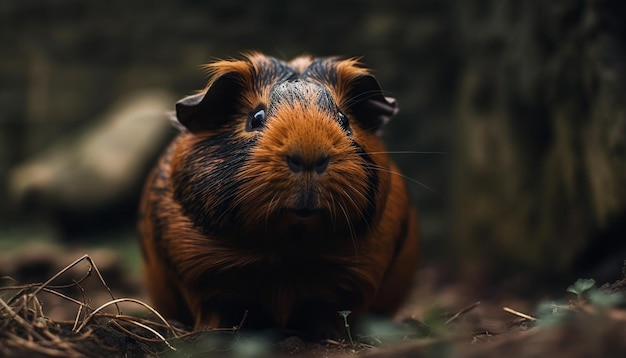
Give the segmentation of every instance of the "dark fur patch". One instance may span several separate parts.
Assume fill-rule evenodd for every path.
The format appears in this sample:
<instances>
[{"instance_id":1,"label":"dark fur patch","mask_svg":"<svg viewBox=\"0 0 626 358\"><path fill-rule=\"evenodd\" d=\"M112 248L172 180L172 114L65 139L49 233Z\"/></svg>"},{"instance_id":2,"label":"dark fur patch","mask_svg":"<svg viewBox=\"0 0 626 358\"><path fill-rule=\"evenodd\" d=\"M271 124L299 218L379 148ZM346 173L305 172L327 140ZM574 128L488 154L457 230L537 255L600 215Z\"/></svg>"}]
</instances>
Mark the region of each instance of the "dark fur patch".
<instances>
[{"instance_id":1,"label":"dark fur patch","mask_svg":"<svg viewBox=\"0 0 626 358\"><path fill-rule=\"evenodd\" d=\"M258 63L257 67L254 67L253 75L255 92L260 92L262 89L271 87L277 83L281 83L285 81L294 80L298 78L298 74L286 63L275 58L267 57Z\"/></svg>"},{"instance_id":2,"label":"dark fur patch","mask_svg":"<svg viewBox=\"0 0 626 358\"><path fill-rule=\"evenodd\" d=\"M361 234L370 228L369 223L372 223L376 215L377 206L376 203L376 195L379 189L380 180L377 171L374 169L377 165L369 154L365 150L362 146L353 141L353 145L359 155L367 164L362 166L366 174L367 190L366 197L368 202L367 207L363 213L362 217L359 218L358 225L354 225L358 234Z\"/></svg>"},{"instance_id":3,"label":"dark fur patch","mask_svg":"<svg viewBox=\"0 0 626 358\"><path fill-rule=\"evenodd\" d=\"M228 131L208 136L194 146L193 153L183 165L183 170L174 174L173 180L174 186L174 197L181 205L185 214L205 234L219 234L235 227L239 211L238 206L233 204L233 198L239 189L240 183L234 179L236 175L246 163L251 149L256 142L255 138L246 139L236 136L233 131Z\"/></svg>"},{"instance_id":4,"label":"dark fur patch","mask_svg":"<svg viewBox=\"0 0 626 358\"><path fill-rule=\"evenodd\" d=\"M333 86L338 84L338 79L334 64L336 64L336 60L331 58L327 59L318 59L314 60L304 72L301 76L302 78L318 82L328 86Z\"/></svg>"},{"instance_id":5,"label":"dark fur patch","mask_svg":"<svg viewBox=\"0 0 626 358\"><path fill-rule=\"evenodd\" d=\"M276 112L276 108L281 105L292 105L295 103L314 103L326 113L334 113L338 111L337 106L333 100L331 95L326 87L321 84L313 82L301 80L285 81L272 87L270 99L270 105L268 115L272 115Z\"/></svg>"}]
</instances>

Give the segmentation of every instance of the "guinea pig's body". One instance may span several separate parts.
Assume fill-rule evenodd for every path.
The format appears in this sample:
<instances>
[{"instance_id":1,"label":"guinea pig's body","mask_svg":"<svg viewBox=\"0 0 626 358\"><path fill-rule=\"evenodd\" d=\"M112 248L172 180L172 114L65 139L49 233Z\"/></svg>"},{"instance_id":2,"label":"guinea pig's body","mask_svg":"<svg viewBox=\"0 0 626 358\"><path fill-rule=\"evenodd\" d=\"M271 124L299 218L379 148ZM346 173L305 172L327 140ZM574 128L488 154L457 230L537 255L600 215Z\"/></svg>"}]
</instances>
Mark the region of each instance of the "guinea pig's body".
<instances>
[{"instance_id":1,"label":"guinea pig's body","mask_svg":"<svg viewBox=\"0 0 626 358\"><path fill-rule=\"evenodd\" d=\"M377 133L396 110L392 99L384 97L376 80L354 60L298 58L288 63L258 54L250 54L242 60L220 61L208 66L211 78L206 90L177 102L176 115L182 132L165 153L147 183L142 201L140 227L146 285L155 307L163 314L199 328L231 327L239 323L247 311L245 327L290 329L320 336L338 334L343 322L337 311L350 309L353 318L367 312L391 314L398 308L411 285L418 254L417 220L404 183Z\"/></svg>"}]
</instances>

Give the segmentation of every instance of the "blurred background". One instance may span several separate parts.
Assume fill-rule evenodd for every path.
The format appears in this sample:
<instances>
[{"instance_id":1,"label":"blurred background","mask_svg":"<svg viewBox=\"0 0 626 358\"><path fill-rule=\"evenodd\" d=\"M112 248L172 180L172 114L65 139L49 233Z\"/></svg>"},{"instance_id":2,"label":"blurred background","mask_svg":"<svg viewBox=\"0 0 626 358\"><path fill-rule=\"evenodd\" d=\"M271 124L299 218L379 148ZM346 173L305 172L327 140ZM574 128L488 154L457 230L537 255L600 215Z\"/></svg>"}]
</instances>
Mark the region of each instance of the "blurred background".
<instances>
[{"instance_id":1,"label":"blurred background","mask_svg":"<svg viewBox=\"0 0 626 358\"><path fill-rule=\"evenodd\" d=\"M302 54L357 56L375 73L385 91L397 98L401 110L384 132L388 150L420 152L394 155L406 177L421 218L424 265L435 265L451 275L476 281L479 287L532 289L538 284L564 284L584 275L594 277L601 283L619 278L626 253L626 34L624 2L599 0L519 1L477 0L354 1L109 1L101 2L8 0L0 4L0 168L0 275L13 274L26 264L15 257L58 257L65 249L90 252L90 247L114 249L132 273L140 269L135 227L138 198L144 177L175 132L165 116L177 100L204 86L206 79L198 65L253 49L287 60Z\"/></svg>"}]
</instances>

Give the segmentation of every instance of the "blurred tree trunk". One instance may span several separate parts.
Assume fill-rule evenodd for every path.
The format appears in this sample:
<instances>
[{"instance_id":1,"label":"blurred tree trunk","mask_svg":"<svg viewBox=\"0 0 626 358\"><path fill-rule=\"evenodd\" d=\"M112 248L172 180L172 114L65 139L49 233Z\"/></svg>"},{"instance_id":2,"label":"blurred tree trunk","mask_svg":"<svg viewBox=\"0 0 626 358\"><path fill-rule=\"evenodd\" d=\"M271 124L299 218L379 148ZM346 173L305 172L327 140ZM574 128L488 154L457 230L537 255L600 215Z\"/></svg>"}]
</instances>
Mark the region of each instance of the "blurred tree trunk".
<instances>
[{"instance_id":1,"label":"blurred tree trunk","mask_svg":"<svg viewBox=\"0 0 626 358\"><path fill-rule=\"evenodd\" d=\"M566 274L579 275L586 272L607 279L611 273L618 277L624 258L626 207L626 40L625 26L626 3L615 1L548 1L504 2L494 1L457 2L460 28L466 62L459 91L458 106L459 156L455 208L455 239L466 270L473 275L498 276L512 281L521 274L530 277L539 274L570 279ZM585 271L608 259L612 261L608 272Z\"/></svg>"}]
</instances>

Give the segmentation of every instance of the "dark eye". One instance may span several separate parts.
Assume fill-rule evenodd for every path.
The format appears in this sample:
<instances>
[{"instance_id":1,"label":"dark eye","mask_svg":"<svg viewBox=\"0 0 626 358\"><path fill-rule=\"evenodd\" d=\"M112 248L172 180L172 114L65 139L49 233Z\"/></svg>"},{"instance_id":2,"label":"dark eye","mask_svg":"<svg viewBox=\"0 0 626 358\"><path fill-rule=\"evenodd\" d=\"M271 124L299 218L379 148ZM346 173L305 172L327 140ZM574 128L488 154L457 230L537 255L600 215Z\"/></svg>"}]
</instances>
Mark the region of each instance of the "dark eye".
<instances>
[{"instance_id":1,"label":"dark eye","mask_svg":"<svg viewBox=\"0 0 626 358\"><path fill-rule=\"evenodd\" d=\"M351 129L349 125L348 119L343 113L339 112L338 117L338 121L343 130L346 131L347 135L351 135L352 133Z\"/></svg>"},{"instance_id":2,"label":"dark eye","mask_svg":"<svg viewBox=\"0 0 626 358\"><path fill-rule=\"evenodd\" d=\"M246 130L251 131L259 130L264 126L266 117L265 112L263 109L261 109L257 111L250 114L248 118L247 126Z\"/></svg>"}]
</instances>

